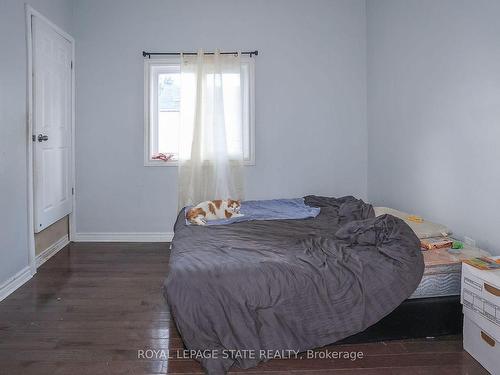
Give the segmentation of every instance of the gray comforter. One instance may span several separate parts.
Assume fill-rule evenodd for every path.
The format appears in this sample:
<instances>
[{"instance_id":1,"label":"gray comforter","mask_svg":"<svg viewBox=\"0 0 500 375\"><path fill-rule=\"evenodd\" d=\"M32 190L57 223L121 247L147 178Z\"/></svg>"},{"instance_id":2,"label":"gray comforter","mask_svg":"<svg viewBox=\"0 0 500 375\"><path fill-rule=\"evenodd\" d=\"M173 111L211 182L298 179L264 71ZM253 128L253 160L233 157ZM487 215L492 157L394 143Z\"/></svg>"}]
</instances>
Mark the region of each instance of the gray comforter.
<instances>
[{"instance_id":1,"label":"gray comforter","mask_svg":"<svg viewBox=\"0 0 500 375\"><path fill-rule=\"evenodd\" d=\"M322 209L316 218L297 220L253 221L212 227L186 226L181 214L176 223L165 293L186 348L206 352L198 358L208 374L224 374L234 364L245 369L267 359L270 351L303 351L329 344L361 331L380 320L411 295L420 282L424 269L419 240L405 222L388 214L375 218L372 206L352 197L334 198L307 196L305 203Z\"/></svg>"}]
</instances>

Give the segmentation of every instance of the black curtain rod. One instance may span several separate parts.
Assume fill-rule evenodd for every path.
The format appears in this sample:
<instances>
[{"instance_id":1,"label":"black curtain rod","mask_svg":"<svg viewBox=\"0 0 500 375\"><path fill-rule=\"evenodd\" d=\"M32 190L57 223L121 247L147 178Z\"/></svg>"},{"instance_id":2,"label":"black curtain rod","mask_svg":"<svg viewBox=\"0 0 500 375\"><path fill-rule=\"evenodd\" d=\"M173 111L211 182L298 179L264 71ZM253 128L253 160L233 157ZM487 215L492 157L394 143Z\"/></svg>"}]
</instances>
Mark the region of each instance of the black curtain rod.
<instances>
[{"instance_id":1,"label":"black curtain rod","mask_svg":"<svg viewBox=\"0 0 500 375\"><path fill-rule=\"evenodd\" d=\"M180 52L149 52L143 51L142 53L144 58L145 57L151 58L151 56L159 55L170 56L181 55L181 54ZM253 51L241 52L242 55L249 55L251 58L253 55L257 56L258 54L258 50ZM195 55L198 53L196 52L183 52L184 55ZM238 54L238 52L220 52L220 54ZM206 52L203 54L211 55L215 54L214 53L214 52Z\"/></svg>"}]
</instances>

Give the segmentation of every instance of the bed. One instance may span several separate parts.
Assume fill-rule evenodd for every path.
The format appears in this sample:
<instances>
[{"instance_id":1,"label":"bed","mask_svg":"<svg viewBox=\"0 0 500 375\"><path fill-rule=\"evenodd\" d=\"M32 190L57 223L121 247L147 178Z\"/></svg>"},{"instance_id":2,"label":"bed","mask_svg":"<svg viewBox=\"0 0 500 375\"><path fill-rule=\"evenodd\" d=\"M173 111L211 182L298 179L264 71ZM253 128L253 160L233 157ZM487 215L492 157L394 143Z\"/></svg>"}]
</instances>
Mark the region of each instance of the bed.
<instances>
[{"instance_id":1,"label":"bed","mask_svg":"<svg viewBox=\"0 0 500 375\"><path fill-rule=\"evenodd\" d=\"M392 312L416 290L425 270L418 237L404 221L391 215L375 216L372 206L352 197L334 198L306 196L305 204L322 209L316 218L296 220L255 221L208 227L186 225L182 211L176 222L168 275L164 290L178 328L187 349L202 352L210 351L212 355L198 358L208 374L223 374L233 365L248 369L268 359L267 353L285 350L299 352L326 345L362 332Z\"/></svg>"}]
</instances>

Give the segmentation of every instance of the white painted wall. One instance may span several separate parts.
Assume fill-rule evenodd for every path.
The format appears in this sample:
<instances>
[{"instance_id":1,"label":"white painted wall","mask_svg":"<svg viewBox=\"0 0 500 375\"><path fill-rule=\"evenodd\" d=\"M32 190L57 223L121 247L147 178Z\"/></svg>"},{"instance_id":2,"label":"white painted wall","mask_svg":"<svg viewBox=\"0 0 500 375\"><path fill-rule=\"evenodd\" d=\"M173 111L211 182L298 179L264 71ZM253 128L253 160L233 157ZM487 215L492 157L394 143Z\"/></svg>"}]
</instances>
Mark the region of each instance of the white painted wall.
<instances>
[{"instance_id":1,"label":"white painted wall","mask_svg":"<svg viewBox=\"0 0 500 375\"><path fill-rule=\"evenodd\" d=\"M367 4L368 30L368 127L369 131L368 158L369 162L368 185L369 199L374 203L403 209L446 224L459 234L470 236L486 249L500 254L500 166L500 2L485 0L456 1L452 0L369 0Z\"/></svg>"},{"instance_id":2,"label":"white painted wall","mask_svg":"<svg viewBox=\"0 0 500 375\"><path fill-rule=\"evenodd\" d=\"M28 224L26 199L27 195L27 172L26 147L27 131L26 114L27 110L26 101L26 43L24 2L17 0L0 0L0 7L0 189L0 285L28 265L29 261L29 254L27 236L27 228ZM66 31L72 34L73 0L29 0L32 6Z\"/></svg>"},{"instance_id":3,"label":"white painted wall","mask_svg":"<svg viewBox=\"0 0 500 375\"><path fill-rule=\"evenodd\" d=\"M76 35L77 125L76 148L77 232L171 232L177 212L177 172L175 168L143 167L143 65L142 50L157 51L194 51L201 47L207 50L259 49L256 61L256 166L247 168L247 198L295 197L313 193L334 196L350 194L366 197L367 145L366 116L366 36L365 1L361 0L274 0L224 0L206 1L182 0L162 1L158 0L134 1L87 0L76 2Z\"/></svg>"}]
</instances>

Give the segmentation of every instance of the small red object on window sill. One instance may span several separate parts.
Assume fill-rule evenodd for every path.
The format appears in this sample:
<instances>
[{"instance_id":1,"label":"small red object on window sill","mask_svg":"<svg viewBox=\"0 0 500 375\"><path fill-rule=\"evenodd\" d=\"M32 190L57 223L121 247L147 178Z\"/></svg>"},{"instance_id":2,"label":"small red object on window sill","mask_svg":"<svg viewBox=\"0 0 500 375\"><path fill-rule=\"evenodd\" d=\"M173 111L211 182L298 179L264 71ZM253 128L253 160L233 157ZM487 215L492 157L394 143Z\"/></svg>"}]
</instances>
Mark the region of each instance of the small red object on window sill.
<instances>
[{"instance_id":1,"label":"small red object on window sill","mask_svg":"<svg viewBox=\"0 0 500 375\"><path fill-rule=\"evenodd\" d=\"M161 160L165 162L167 162L172 159L174 155L173 154L169 154L159 153L152 156L153 161L154 160Z\"/></svg>"}]
</instances>

